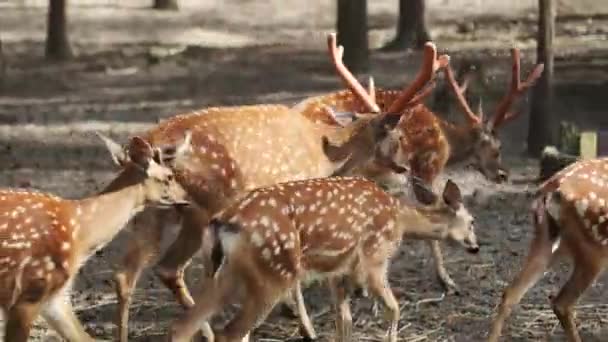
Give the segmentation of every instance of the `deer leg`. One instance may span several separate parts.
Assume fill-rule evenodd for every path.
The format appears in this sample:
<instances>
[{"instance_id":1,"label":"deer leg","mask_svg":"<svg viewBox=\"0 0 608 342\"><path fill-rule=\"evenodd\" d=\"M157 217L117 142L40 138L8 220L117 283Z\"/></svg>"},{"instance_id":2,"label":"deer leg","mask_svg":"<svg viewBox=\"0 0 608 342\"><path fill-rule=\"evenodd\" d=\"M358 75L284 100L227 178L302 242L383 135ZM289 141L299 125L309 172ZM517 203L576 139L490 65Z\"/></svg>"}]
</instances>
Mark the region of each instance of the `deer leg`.
<instances>
[{"instance_id":1,"label":"deer leg","mask_svg":"<svg viewBox=\"0 0 608 342\"><path fill-rule=\"evenodd\" d=\"M42 316L49 324L49 325L61 335L63 339L72 342L88 341L89 342L95 341L85 330L75 314L71 305L69 296L60 293L52 298L42 311Z\"/></svg>"},{"instance_id":2,"label":"deer leg","mask_svg":"<svg viewBox=\"0 0 608 342\"><path fill-rule=\"evenodd\" d=\"M128 241L127 252L124 258L122 269L118 270L115 274L114 279L118 302L118 317L117 315L118 337L120 342L128 342L128 330L129 310L132 299L132 294L136 286L137 281L143 271L159 253L160 249L160 242L162 238L163 224L157 211L152 209L144 211L138 218L132 231L133 236Z\"/></svg>"},{"instance_id":3,"label":"deer leg","mask_svg":"<svg viewBox=\"0 0 608 342\"><path fill-rule=\"evenodd\" d=\"M208 320L211 316L225 305L229 301L229 297L234 293L237 288L238 279L233 278L235 271L228 262L222 266L214 278L202 279L199 284L200 288L197 292L197 300L192 308L186 311L183 316L173 323L170 330L169 340L173 342L189 342L202 325L204 331L211 330ZM214 336L215 341L218 341L218 337Z\"/></svg>"},{"instance_id":4,"label":"deer leg","mask_svg":"<svg viewBox=\"0 0 608 342\"><path fill-rule=\"evenodd\" d=\"M235 316L226 326L221 333L216 333L216 342L240 342L249 337L251 331L264 321L274 306L281 298L284 292L280 289L271 285L266 284L263 286L254 285L252 281L247 284L247 293L240 311Z\"/></svg>"},{"instance_id":5,"label":"deer leg","mask_svg":"<svg viewBox=\"0 0 608 342\"><path fill-rule=\"evenodd\" d=\"M399 305L389 285L387 277L387 266L386 264L380 267L375 267L369 270L368 283L369 288L374 294L378 298L382 301L387 311L388 317L387 317L390 322L389 328L387 334L387 338L388 342L397 342L398 323L400 316L400 310Z\"/></svg>"},{"instance_id":6,"label":"deer leg","mask_svg":"<svg viewBox=\"0 0 608 342\"><path fill-rule=\"evenodd\" d=\"M569 342L582 342L578 332L575 321L575 317L574 306L579 298L584 292L597 278L600 273L602 268L594 262L580 262L576 259L575 268L570 278L562 288L558 295L553 299L552 304L553 310L564 330L567 338Z\"/></svg>"},{"instance_id":7,"label":"deer leg","mask_svg":"<svg viewBox=\"0 0 608 342\"><path fill-rule=\"evenodd\" d=\"M32 324L40 312L41 306L40 302L34 303L21 303L17 304L10 309L7 314L7 319L5 327L5 333L4 342L27 342L30 332Z\"/></svg>"},{"instance_id":8,"label":"deer leg","mask_svg":"<svg viewBox=\"0 0 608 342\"><path fill-rule=\"evenodd\" d=\"M537 233L530 246L528 254L521 270L504 292L501 303L498 308L497 313L492 323L491 330L488 338L488 342L498 342L505 320L511 315L512 307L518 304L529 289L541 279L546 269L550 266L554 256L553 243L546 234L542 234Z\"/></svg>"},{"instance_id":9,"label":"deer leg","mask_svg":"<svg viewBox=\"0 0 608 342\"><path fill-rule=\"evenodd\" d=\"M336 315L336 342L347 342L352 341L352 316L349 303L349 296L345 278L330 278L328 282L331 294L334 300L334 307Z\"/></svg>"},{"instance_id":10,"label":"deer leg","mask_svg":"<svg viewBox=\"0 0 608 342\"><path fill-rule=\"evenodd\" d=\"M194 255L201 248L202 242L202 231L208 224L209 216L206 210L198 208L190 208L183 211L182 227L175 241L171 244L166 253L158 264L157 275L161 280L172 292L180 304L186 308L190 308L194 305L194 301L185 283L184 276L184 272Z\"/></svg>"},{"instance_id":11,"label":"deer leg","mask_svg":"<svg viewBox=\"0 0 608 342\"><path fill-rule=\"evenodd\" d=\"M433 259L435 264L436 273L439 279L441 284L444 288L445 291L449 294L458 294L459 292L458 287L453 280L446 269L444 264L444 260L441 249L439 241L427 241L428 244L431 250Z\"/></svg>"},{"instance_id":12,"label":"deer leg","mask_svg":"<svg viewBox=\"0 0 608 342\"><path fill-rule=\"evenodd\" d=\"M301 324L301 328L302 334L305 339L312 340L316 340L316 333L306 309L304 299L302 294L301 283L298 281L293 292L293 296L294 295Z\"/></svg>"}]
</instances>

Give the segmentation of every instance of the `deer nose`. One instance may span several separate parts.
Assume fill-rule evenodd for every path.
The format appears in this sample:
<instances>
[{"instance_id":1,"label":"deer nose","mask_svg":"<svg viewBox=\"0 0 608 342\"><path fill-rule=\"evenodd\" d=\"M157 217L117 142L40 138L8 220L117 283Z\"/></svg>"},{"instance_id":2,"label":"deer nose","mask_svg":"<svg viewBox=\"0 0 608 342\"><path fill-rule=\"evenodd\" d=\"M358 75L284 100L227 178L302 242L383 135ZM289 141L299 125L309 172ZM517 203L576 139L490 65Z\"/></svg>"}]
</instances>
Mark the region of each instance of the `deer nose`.
<instances>
[{"instance_id":1,"label":"deer nose","mask_svg":"<svg viewBox=\"0 0 608 342\"><path fill-rule=\"evenodd\" d=\"M471 253L472 254L476 254L478 253L480 249L479 246L472 246L467 248L467 252Z\"/></svg>"},{"instance_id":2,"label":"deer nose","mask_svg":"<svg viewBox=\"0 0 608 342\"><path fill-rule=\"evenodd\" d=\"M507 171L503 169L499 169L497 175L497 179L498 183L501 183L507 181L509 177L509 175Z\"/></svg>"}]
</instances>

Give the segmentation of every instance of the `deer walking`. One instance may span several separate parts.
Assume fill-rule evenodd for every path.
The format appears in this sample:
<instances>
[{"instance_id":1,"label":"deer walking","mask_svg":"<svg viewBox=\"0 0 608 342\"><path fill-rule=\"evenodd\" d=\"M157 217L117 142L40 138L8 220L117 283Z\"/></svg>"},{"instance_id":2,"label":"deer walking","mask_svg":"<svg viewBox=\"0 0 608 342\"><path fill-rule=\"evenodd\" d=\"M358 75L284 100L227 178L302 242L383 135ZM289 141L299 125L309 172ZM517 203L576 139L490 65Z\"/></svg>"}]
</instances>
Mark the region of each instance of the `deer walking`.
<instances>
[{"instance_id":1,"label":"deer walking","mask_svg":"<svg viewBox=\"0 0 608 342\"><path fill-rule=\"evenodd\" d=\"M385 173L394 172L394 166L386 163L388 159L376 150L390 138L389 133L396 125L402 112L422 100L425 93L424 88L434 76L436 71L448 64L448 56L437 57L436 47L430 42L425 48L421 70L413 82L397 98L400 104L393 113L384 113L361 119L343 127L314 122L305 116L282 105L266 105L212 108L184 115L179 115L161 123L145 135L144 139L152 145L163 149L164 144L170 144L186 130L192 131L192 153L174 168L179 180L196 205L180 212L182 223L179 235L158 263L157 274L184 307L189 308L195 304L183 280L184 270L202 243L201 229L207 225L209 218L242 194L259 187L292 180L327 177L342 168L361 163L374 165ZM159 253L163 230L169 220L165 213L149 210L141 216L147 225L136 226L124 261L125 268L115 274L119 306L118 324L120 341L128 341L128 311L133 290L142 271ZM342 50L336 46L336 37L332 33L327 40L332 60L345 84L365 105L368 113L378 111L373 94L369 94L342 63ZM343 143L351 147L348 154L339 159L329 159L324 151L332 143ZM315 335L306 313L300 315L310 335ZM209 334L210 329L202 327Z\"/></svg>"},{"instance_id":2,"label":"deer walking","mask_svg":"<svg viewBox=\"0 0 608 342\"><path fill-rule=\"evenodd\" d=\"M162 155L139 137L133 137L127 151L111 149L113 159L124 166L122 174L128 173L130 182L113 185L112 191L80 200L67 200L49 194L19 190L0 190L0 305L6 319L4 340L8 342L24 342L28 340L31 326L39 314L66 340L75 342L92 341L74 313L70 301L71 285L78 271L92 253L106 244L123 228L133 215L146 206L170 206L184 204L187 194L175 179L174 174L165 163L178 158L190 146L188 137L176 147L173 155Z\"/></svg>"},{"instance_id":3,"label":"deer walking","mask_svg":"<svg viewBox=\"0 0 608 342\"><path fill-rule=\"evenodd\" d=\"M563 169L541 185L532 206L534 218L535 234L529 248L528 254L519 273L505 290L492 325L488 341L495 342L499 340L504 322L509 316L514 306L519 303L527 291L536 284L551 265L560 257L566 257L573 261L574 269L568 280L552 300L553 310L565 332L567 340L573 342L581 342L574 318L575 313L574 306L586 289L591 286L603 271L608 261L608 232L607 227L608 208L606 204L608 200L608 158L599 158L579 161Z\"/></svg>"},{"instance_id":4,"label":"deer walking","mask_svg":"<svg viewBox=\"0 0 608 342\"><path fill-rule=\"evenodd\" d=\"M387 337L390 342L397 342L399 306L389 286L387 274L390 259L399 246L402 238L441 240L451 240L459 243L472 253L479 251L474 230L474 219L463 205L459 187L451 181L447 182L441 199L430 190L417 183L427 205L417 206L390 196L373 182L360 177L334 177L290 182L255 190L220 213L211 221L215 242L213 246L214 274L213 280L205 282L194 307L171 326L171 342L188 342L200 325L242 291L242 308L222 331L215 333L215 342L239 341L264 320L274 305L300 282L309 279L328 279L336 311L337 341L352 341L352 321L348 301L351 287L366 289L380 299L388 311L389 323Z\"/></svg>"},{"instance_id":5,"label":"deer walking","mask_svg":"<svg viewBox=\"0 0 608 342\"><path fill-rule=\"evenodd\" d=\"M517 117L520 112L512 112L513 103L535 83L542 73L544 66L540 64L535 66L524 82L520 80L521 68L519 50L513 48L511 52L512 64L511 81L507 92L497 106L494 115L486 120L480 107L477 114L472 110L464 97L471 75L466 73L462 84L457 83L450 65L443 68L448 84L456 98L459 106L466 119L465 124L453 124L438 117L422 103L407 108L402 114L397 129L393 130L395 144L389 147L404 159L397 161L403 165L409 165L411 175L423 180L425 184L432 187L437 177L447 165L472 159L478 170L488 179L498 183L508 180L508 169L503 165L500 151L501 143L498 134L500 127ZM343 114L342 121L334 119L334 112L351 113L353 118L362 116L356 113L366 113L366 109L359 100L347 91L340 91L304 100L293 108L314 120L340 125L345 119ZM450 292L457 292L457 286L445 268L442 253L438 241L432 241L428 243L431 249L438 277L444 287ZM399 111L396 107L398 91L375 89L374 94L381 113L394 112ZM330 159L334 156L343 156L350 148L345 144L328 147ZM351 169L356 172L375 179L380 177L372 166L364 169ZM337 175L348 174L349 169L345 167ZM414 188L415 196L419 195Z\"/></svg>"}]
</instances>

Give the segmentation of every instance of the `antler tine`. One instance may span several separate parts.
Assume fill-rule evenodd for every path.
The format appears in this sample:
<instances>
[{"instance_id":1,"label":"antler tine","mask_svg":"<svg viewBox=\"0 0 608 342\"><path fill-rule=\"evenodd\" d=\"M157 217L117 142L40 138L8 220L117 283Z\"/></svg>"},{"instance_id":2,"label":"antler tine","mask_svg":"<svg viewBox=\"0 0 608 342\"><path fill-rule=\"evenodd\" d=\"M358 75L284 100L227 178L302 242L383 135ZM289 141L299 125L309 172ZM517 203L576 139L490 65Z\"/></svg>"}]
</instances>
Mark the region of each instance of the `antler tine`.
<instances>
[{"instance_id":1,"label":"antler tine","mask_svg":"<svg viewBox=\"0 0 608 342\"><path fill-rule=\"evenodd\" d=\"M373 77L374 76L370 76L368 82L368 92L373 102L377 104L376 99L375 87L375 83Z\"/></svg>"},{"instance_id":2,"label":"antler tine","mask_svg":"<svg viewBox=\"0 0 608 342\"><path fill-rule=\"evenodd\" d=\"M425 98L431 94L437 84L433 81L432 81L429 83L419 92L408 102L408 107L410 107L418 104L422 102Z\"/></svg>"},{"instance_id":3,"label":"antler tine","mask_svg":"<svg viewBox=\"0 0 608 342\"><path fill-rule=\"evenodd\" d=\"M492 129L495 129L506 122L511 120L518 116L521 112L513 113L510 110L516 98L522 94L535 83L542 74L544 67L544 63L537 64L522 84L521 79L520 51L516 48L511 48L512 64L512 75L509 90L498 105L496 112L490 123Z\"/></svg>"},{"instance_id":4,"label":"antler tine","mask_svg":"<svg viewBox=\"0 0 608 342\"><path fill-rule=\"evenodd\" d=\"M328 35L328 47L331 58L339 75L347 87L359 98L370 111L376 113L380 112L380 109L375 102L372 96L367 93L365 89L343 63L342 59L343 55L343 46L337 46L337 40L335 32Z\"/></svg>"},{"instance_id":5,"label":"antler tine","mask_svg":"<svg viewBox=\"0 0 608 342\"><path fill-rule=\"evenodd\" d=\"M401 96L394 101L388 110L389 113L398 113L404 110L408 106L410 105L410 101L415 97L416 93L430 81L431 81L434 75L437 70L446 67L449 63L449 55L441 55L438 59L437 56L436 46L431 42L427 42L424 47L424 57L421 69L415 79L414 82L403 90Z\"/></svg>"},{"instance_id":6,"label":"antler tine","mask_svg":"<svg viewBox=\"0 0 608 342\"><path fill-rule=\"evenodd\" d=\"M464 92L468 86L468 80L469 79L465 78L465 82L463 82L463 86L459 86L455 78L451 67L449 65L445 67L445 74L449 85L456 97L457 101L465 115L468 121L474 124L481 124L481 120L471 109L465 97L464 96Z\"/></svg>"}]
</instances>

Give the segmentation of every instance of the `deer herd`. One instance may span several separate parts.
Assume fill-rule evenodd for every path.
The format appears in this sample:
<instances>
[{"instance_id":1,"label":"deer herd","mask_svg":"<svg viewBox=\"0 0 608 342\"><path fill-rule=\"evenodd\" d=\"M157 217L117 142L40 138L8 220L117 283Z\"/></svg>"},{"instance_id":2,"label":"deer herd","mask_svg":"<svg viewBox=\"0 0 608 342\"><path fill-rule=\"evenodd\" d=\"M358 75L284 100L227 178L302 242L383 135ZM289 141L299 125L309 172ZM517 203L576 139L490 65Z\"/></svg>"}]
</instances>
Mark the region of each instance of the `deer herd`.
<instances>
[{"instance_id":1,"label":"deer herd","mask_svg":"<svg viewBox=\"0 0 608 342\"><path fill-rule=\"evenodd\" d=\"M488 180L498 183L508 180L509 172L501 160L498 128L518 116L511 107L542 74L543 65L536 65L522 83L519 50L512 49L511 84L489 120L472 110L465 97L469 78L457 83L447 55L438 55L434 43L425 44L417 77L401 90L376 89L371 78L367 88L361 85L342 62L343 51L333 34L328 35L328 48L332 63L347 89L306 99L292 106L273 104L210 108L172 117L123 146L99 134L120 172L101 193L76 201L38 192L22 190L0 190L0 299L5 319L5 342L28 341L33 322L40 314L60 336L69 341L93 341L74 313L70 300L71 286L81 266L98 249L104 247L136 215L123 263L114 278L118 299L117 340L128 341L129 308L138 278L147 267L155 264L155 273L185 309L168 330L169 341L191 341L199 331L210 341L244 341L279 302L297 312L305 339L318 338L304 303L303 288L313 280L325 281L334 305L336 341L352 341L353 322L348 302L355 291L373 295L386 308L386 341L397 342L401 309L388 283L389 264L404 238L428 241L438 278L449 293L459 289L444 266L440 241L451 241L473 254L479 251L473 217L466 207L458 184L448 179L441 194L435 193L436 180L447 164L470 159ZM569 341L581 341L574 320L574 303L601 273L608 257L608 159L590 159L569 166L541 185L531 209L536 233L521 271L505 291L487 339L498 342L504 322L513 308L558 256L569 256L574 262L574 273L551 303ZM466 119L463 125L441 119L423 104L441 72ZM184 270L198 252L205 270L194 298L184 280ZM209 320L235 301L241 303L238 312L222 329L213 329ZM181 229L161 258L161 246L167 232L178 221ZM411 185L412 195L401 191Z\"/></svg>"}]
</instances>

